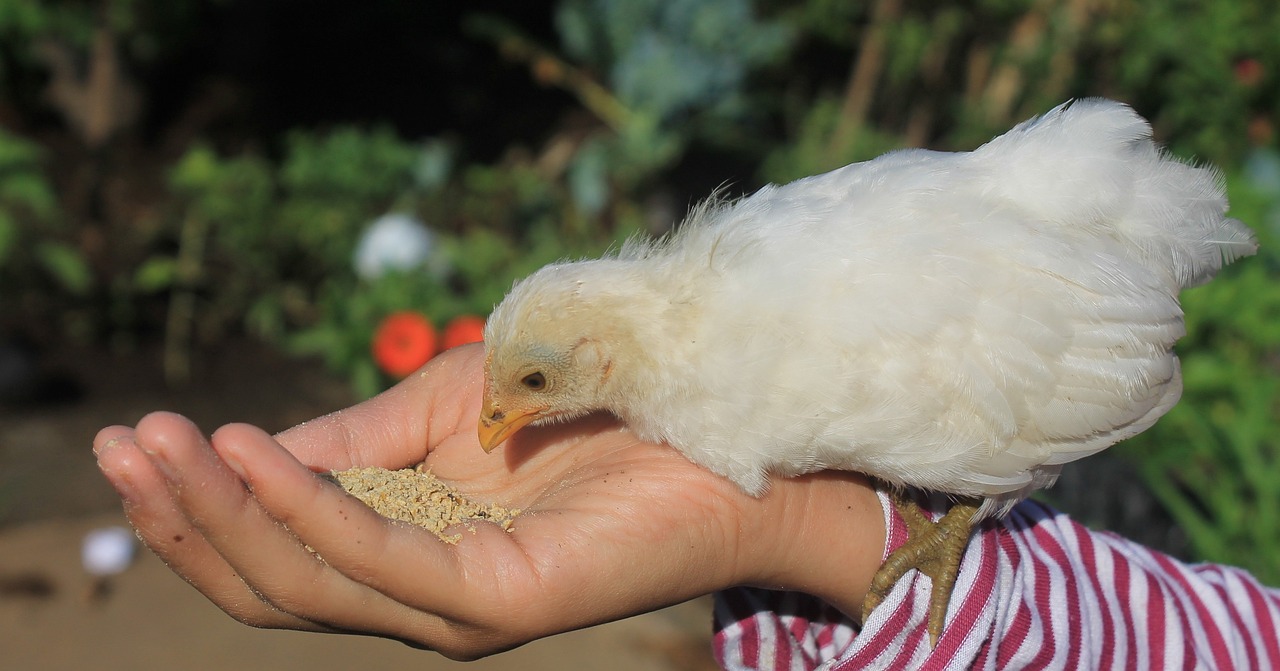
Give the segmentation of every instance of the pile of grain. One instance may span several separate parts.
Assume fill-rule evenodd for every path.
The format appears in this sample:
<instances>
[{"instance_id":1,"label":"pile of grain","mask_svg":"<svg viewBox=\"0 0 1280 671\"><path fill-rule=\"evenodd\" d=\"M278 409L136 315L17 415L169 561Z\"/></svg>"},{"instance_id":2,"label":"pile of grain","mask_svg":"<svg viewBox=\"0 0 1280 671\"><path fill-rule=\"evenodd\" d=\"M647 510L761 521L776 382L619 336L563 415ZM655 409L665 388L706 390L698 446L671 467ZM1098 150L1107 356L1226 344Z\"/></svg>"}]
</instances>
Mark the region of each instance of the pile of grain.
<instances>
[{"instance_id":1,"label":"pile of grain","mask_svg":"<svg viewBox=\"0 0 1280 671\"><path fill-rule=\"evenodd\" d=\"M460 534L447 534L443 531L452 525L488 521L498 524L507 531L511 531L513 519L521 512L494 504L484 504L470 500L454 488L442 482L426 469L406 469L393 471L375 467L331 472L332 479L344 489L383 516L425 527L447 543L456 544L461 538Z\"/></svg>"}]
</instances>

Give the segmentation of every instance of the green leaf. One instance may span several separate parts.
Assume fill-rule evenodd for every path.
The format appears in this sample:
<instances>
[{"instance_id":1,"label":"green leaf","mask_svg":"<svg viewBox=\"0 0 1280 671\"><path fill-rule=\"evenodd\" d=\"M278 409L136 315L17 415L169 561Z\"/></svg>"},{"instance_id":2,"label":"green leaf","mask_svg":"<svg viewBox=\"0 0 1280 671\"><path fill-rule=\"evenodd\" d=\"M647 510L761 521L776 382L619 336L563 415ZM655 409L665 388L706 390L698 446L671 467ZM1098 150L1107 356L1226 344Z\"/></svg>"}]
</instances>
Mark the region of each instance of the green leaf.
<instances>
[{"instance_id":1,"label":"green leaf","mask_svg":"<svg viewBox=\"0 0 1280 671\"><path fill-rule=\"evenodd\" d=\"M171 181L174 187L180 191L197 192L212 186L219 172L219 159L215 152L210 147L203 145L198 145L191 148L180 160L171 173Z\"/></svg>"},{"instance_id":2,"label":"green leaf","mask_svg":"<svg viewBox=\"0 0 1280 671\"><path fill-rule=\"evenodd\" d=\"M158 256L147 260L135 271L133 279L134 287L143 292L158 292L172 287L178 275L178 262L176 258L168 256Z\"/></svg>"},{"instance_id":3,"label":"green leaf","mask_svg":"<svg viewBox=\"0 0 1280 671\"><path fill-rule=\"evenodd\" d=\"M0 205L7 207L18 207L26 209L40 219L47 219L51 217L56 208L56 199L48 182L41 173L33 170L29 172L13 172L4 174L0 182Z\"/></svg>"},{"instance_id":4,"label":"green leaf","mask_svg":"<svg viewBox=\"0 0 1280 671\"><path fill-rule=\"evenodd\" d=\"M70 293L82 296L88 294L93 282L92 273L80 252L67 244L55 242L42 242L35 247L35 255L41 265Z\"/></svg>"}]
</instances>

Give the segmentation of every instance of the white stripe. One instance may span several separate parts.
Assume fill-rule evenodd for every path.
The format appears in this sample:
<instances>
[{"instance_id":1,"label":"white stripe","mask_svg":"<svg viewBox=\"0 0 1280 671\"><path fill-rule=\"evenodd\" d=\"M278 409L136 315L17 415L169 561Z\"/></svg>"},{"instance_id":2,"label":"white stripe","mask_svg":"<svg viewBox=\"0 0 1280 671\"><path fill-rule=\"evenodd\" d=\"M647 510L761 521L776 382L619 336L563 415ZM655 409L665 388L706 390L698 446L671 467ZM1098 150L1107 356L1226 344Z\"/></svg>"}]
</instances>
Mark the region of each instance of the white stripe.
<instances>
[{"instance_id":1,"label":"white stripe","mask_svg":"<svg viewBox=\"0 0 1280 671\"><path fill-rule=\"evenodd\" d=\"M1091 668L1097 668L1108 637L1112 634L1104 629L1103 609L1109 606L1109 588L1114 587L1114 581L1099 570L1096 576L1091 574L1084 558L1084 551L1075 524L1055 524L1061 534L1060 543L1075 576L1076 599L1080 612L1079 639L1067 643L1077 651L1081 665L1087 664ZM1094 585L1095 576L1099 586L1096 592ZM1097 566L1095 544L1094 561ZM1064 604L1068 616L1070 609Z\"/></svg>"},{"instance_id":2,"label":"white stripe","mask_svg":"<svg viewBox=\"0 0 1280 671\"><path fill-rule=\"evenodd\" d=\"M1098 577L1104 593L1097 595L1098 600L1104 602L1111 619L1112 631L1104 633L1111 638L1113 646L1112 668L1118 671L1129 668L1128 662L1130 655L1138 652L1129 650L1128 632L1135 626L1134 618L1123 610L1121 596L1118 592L1119 586L1115 562L1109 541L1111 537L1093 533L1094 561L1098 571ZM1134 574L1130 571L1130 583L1132 584ZM1097 652L1101 655L1101 649Z\"/></svg>"},{"instance_id":3,"label":"white stripe","mask_svg":"<svg viewBox=\"0 0 1280 671\"><path fill-rule=\"evenodd\" d=\"M1138 564L1131 561L1129 600L1135 636L1135 642L1139 654L1134 657L1137 668L1152 669L1154 662L1150 655L1153 645L1150 635L1150 630L1145 621L1151 598L1147 572ZM1130 548L1124 546L1117 548L1126 558L1131 558ZM1164 660L1169 660L1167 653Z\"/></svg>"}]
</instances>

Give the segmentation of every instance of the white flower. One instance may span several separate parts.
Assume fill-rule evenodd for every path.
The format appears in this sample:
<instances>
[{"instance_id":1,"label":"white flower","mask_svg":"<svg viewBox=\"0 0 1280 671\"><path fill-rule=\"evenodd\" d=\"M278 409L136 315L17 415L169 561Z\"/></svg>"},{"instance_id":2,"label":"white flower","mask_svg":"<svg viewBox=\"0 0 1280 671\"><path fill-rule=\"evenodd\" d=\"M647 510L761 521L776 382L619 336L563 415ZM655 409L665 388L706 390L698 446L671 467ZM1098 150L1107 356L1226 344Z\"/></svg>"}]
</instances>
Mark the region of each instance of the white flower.
<instances>
[{"instance_id":1,"label":"white flower","mask_svg":"<svg viewBox=\"0 0 1280 671\"><path fill-rule=\"evenodd\" d=\"M424 223L409 215L392 213L382 216L370 225L356 246L354 257L355 270L360 277L367 280L375 280L390 271L415 269L427 262L436 245L435 235Z\"/></svg>"}]
</instances>

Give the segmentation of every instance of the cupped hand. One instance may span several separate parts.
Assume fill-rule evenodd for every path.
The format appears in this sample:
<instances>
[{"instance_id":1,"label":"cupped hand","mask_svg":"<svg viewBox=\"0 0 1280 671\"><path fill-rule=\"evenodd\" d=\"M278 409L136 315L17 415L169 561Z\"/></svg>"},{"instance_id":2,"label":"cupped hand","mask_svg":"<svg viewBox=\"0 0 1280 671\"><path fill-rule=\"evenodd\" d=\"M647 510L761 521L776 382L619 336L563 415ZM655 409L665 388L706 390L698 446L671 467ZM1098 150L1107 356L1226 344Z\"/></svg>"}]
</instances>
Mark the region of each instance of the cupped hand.
<instances>
[{"instance_id":1,"label":"cupped hand","mask_svg":"<svg viewBox=\"0 0 1280 671\"><path fill-rule=\"evenodd\" d=\"M450 350L390 391L355 407L304 424L273 437L249 425L227 425L207 439L186 419L166 412L147 415L135 428L107 427L94 439L100 467L123 498L126 512L145 542L175 571L231 616L252 626L369 634L393 638L464 660L490 654L545 636L637 614L740 583L807 590L855 613L884 548L879 506L866 482L856 476L826 475L780 481L764 499L748 498L727 481L688 462L672 448L640 441L609 417L595 416L569 424L526 429L491 455L481 451L475 432L480 403L482 348L475 346ZM523 510L509 532L485 521L463 528L458 545L447 545L423 529L385 519L314 473L360 466L405 467L422 463L472 498ZM825 573L838 569L838 581L830 582ZM848 525L833 537L830 524Z\"/></svg>"}]
</instances>

